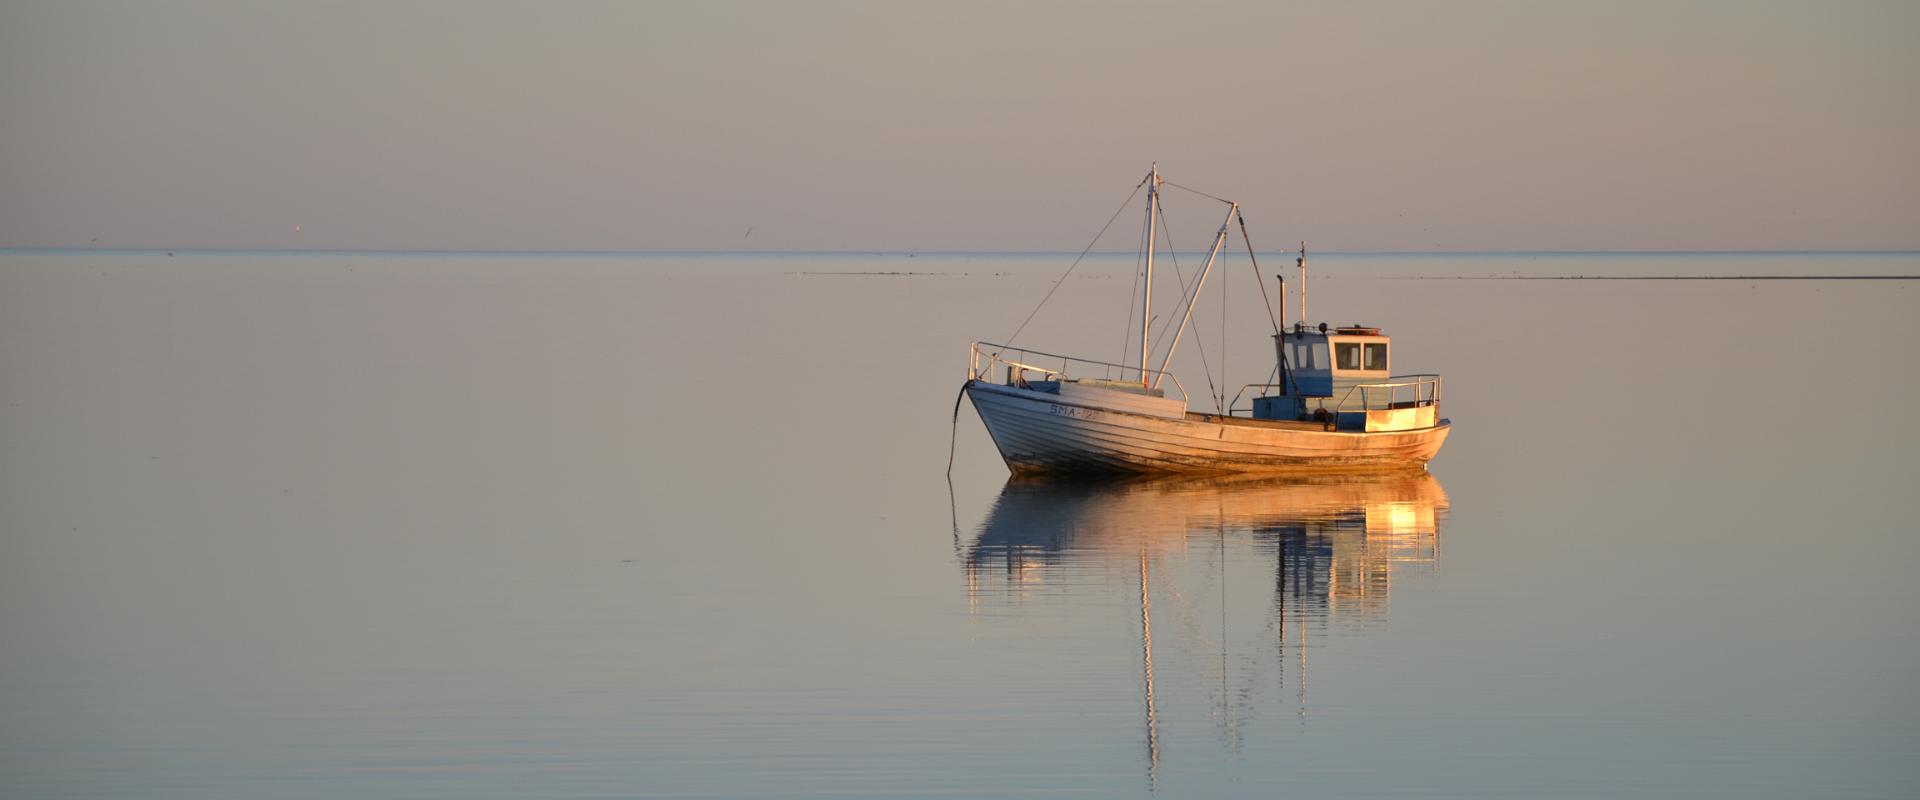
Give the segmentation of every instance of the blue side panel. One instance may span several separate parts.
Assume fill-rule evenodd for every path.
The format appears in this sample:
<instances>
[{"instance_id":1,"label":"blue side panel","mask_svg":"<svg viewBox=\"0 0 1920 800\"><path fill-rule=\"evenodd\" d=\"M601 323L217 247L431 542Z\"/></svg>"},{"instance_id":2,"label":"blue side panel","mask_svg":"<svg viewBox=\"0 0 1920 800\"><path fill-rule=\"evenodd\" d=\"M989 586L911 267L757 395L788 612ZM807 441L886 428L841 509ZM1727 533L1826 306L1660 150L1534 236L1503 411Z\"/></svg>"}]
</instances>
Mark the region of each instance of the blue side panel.
<instances>
[{"instance_id":1,"label":"blue side panel","mask_svg":"<svg viewBox=\"0 0 1920 800\"><path fill-rule=\"evenodd\" d=\"M1296 394L1313 397L1324 397L1331 396L1333 392L1333 378L1330 372L1307 373L1296 371L1293 376L1293 384L1296 388Z\"/></svg>"},{"instance_id":2,"label":"blue side panel","mask_svg":"<svg viewBox=\"0 0 1920 800\"><path fill-rule=\"evenodd\" d=\"M1296 396L1267 396L1253 398L1253 417L1257 419L1296 420L1306 414L1304 399Z\"/></svg>"}]
</instances>

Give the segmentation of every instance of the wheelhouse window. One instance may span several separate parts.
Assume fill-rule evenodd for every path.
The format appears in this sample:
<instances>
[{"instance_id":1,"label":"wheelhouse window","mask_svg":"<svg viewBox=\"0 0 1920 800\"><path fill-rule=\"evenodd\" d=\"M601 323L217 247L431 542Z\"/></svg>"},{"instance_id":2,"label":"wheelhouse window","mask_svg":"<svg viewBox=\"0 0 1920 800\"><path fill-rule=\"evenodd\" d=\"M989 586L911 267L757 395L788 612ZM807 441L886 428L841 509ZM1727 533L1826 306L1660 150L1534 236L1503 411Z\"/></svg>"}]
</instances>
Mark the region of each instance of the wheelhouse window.
<instances>
[{"instance_id":1,"label":"wheelhouse window","mask_svg":"<svg viewBox=\"0 0 1920 800\"><path fill-rule=\"evenodd\" d=\"M1384 343L1366 343L1364 351L1364 369L1374 371L1388 371L1388 346Z\"/></svg>"},{"instance_id":2,"label":"wheelhouse window","mask_svg":"<svg viewBox=\"0 0 1920 800\"><path fill-rule=\"evenodd\" d=\"M1361 344L1342 342L1334 345L1337 368L1343 370L1361 370L1362 359Z\"/></svg>"},{"instance_id":3,"label":"wheelhouse window","mask_svg":"<svg viewBox=\"0 0 1920 800\"><path fill-rule=\"evenodd\" d=\"M1294 369L1305 370L1325 369L1327 364L1327 345L1322 341L1307 343L1295 343L1292 347L1292 363L1290 367Z\"/></svg>"}]
</instances>

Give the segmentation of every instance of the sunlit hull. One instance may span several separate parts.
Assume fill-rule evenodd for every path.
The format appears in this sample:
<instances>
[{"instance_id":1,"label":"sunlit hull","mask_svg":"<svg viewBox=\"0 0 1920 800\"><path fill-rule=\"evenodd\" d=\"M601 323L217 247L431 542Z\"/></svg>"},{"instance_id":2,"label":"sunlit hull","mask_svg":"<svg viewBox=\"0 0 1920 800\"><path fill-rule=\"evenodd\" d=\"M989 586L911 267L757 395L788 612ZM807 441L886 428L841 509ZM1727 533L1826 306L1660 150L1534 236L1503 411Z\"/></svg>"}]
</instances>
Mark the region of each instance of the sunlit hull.
<instances>
[{"instance_id":1,"label":"sunlit hull","mask_svg":"<svg viewBox=\"0 0 1920 800\"><path fill-rule=\"evenodd\" d=\"M967 386L968 395L1010 469L1017 473L1197 473L1391 470L1420 468L1434 456L1448 435L1450 423L1444 419L1432 427L1401 431L1331 431L1314 424L1267 422L1189 414L1183 419L1158 417L1065 402L1057 395L1017 387L974 381Z\"/></svg>"}]
</instances>

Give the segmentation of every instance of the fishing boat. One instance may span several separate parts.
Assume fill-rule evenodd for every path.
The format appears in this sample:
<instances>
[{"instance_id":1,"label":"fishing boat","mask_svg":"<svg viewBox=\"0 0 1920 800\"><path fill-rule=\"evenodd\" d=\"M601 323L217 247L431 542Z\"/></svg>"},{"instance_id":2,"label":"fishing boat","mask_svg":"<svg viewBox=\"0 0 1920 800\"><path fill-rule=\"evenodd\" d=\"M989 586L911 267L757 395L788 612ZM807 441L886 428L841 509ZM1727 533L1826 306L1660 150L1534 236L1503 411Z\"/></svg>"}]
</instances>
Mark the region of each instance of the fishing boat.
<instances>
[{"instance_id":1,"label":"fishing boat","mask_svg":"<svg viewBox=\"0 0 1920 800\"><path fill-rule=\"evenodd\" d=\"M1392 374L1391 338L1378 327L1306 325L1305 246L1300 247L1300 320L1288 326L1284 318L1287 299L1284 278L1280 282L1279 316L1271 316L1275 363L1268 382L1244 385L1230 402L1219 392L1213 414L1192 410L1186 388L1167 370L1193 317L1195 305L1237 222L1257 274L1257 260L1238 203L1207 195L1229 207L1198 274L1180 290L1178 314L1163 324L1158 343L1152 337L1155 239L1161 216L1160 195L1165 182L1156 164L1135 190L1147 189L1137 363L1113 363L981 341L970 344L965 392L1013 473L1211 473L1420 469L1435 456L1450 431L1450 420L1439 417L1442 383L1439 374ZM1149 360L1158 352L1165 352L1156 369Z\"/></svg>"}]
</instances>

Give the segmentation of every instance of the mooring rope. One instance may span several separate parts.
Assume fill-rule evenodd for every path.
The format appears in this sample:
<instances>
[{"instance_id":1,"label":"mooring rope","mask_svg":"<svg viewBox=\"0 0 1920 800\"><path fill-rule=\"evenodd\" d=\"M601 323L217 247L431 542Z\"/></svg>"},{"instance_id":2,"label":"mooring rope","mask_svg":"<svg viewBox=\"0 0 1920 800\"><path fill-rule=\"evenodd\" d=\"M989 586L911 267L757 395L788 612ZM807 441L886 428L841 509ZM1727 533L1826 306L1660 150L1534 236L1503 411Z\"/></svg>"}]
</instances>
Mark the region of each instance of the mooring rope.
<instances>
[{"instance_id":1,"label":"mooring rope","mask_svg":"<svg viewBox=\"0 0 1920 800\"><path fill-rule=\"evenodd\" d=\"M950 436L950 451L946 474L951 490L951 479L957 445L957 420L961 402L965 398L967 389L974 381L970 378L961 388L954 405L952 416L952 428Z\"/></svg>"}]
</instances>

